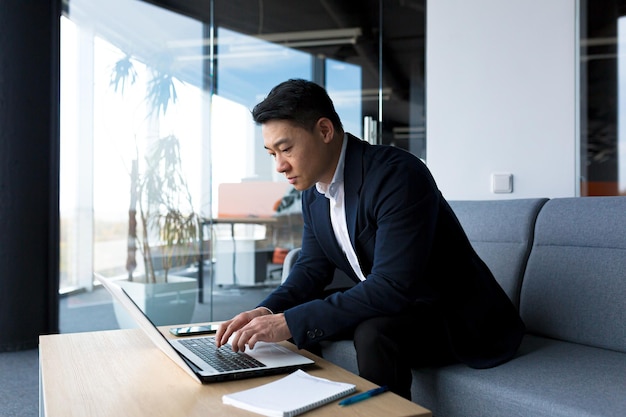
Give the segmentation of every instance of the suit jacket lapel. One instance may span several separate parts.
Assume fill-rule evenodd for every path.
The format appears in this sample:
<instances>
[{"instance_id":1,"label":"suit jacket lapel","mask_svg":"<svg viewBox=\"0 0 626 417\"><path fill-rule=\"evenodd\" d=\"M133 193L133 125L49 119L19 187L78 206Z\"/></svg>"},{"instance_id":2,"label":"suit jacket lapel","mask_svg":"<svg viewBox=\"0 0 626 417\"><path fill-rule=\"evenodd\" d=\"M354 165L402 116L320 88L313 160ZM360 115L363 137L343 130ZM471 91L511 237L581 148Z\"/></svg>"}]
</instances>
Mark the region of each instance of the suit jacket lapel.
<instances>
[{"instance_id":1,"label":"suit jacket lapel","mask_svg":"<svg viewBox=\"0 0 626 417\"><path fill-rule=\"evenodd\" d=\"M329 258L344 271L351 271L351 268L337 241L333 231L330 219L329 202L327 198L314 190L315 197L310 206L311 213L314 213L311 219L313 228L320 242L325 242L323 249Z\"/></svg>"},{"instance_id":2,"label":"suit jacket lapel","mask_svg":"<svg viewBox=\"0 0 626 417\"><path fill-rule=\"evenodd\" d=\"M356 248L355 242L356 234L356 218L359 195L363 180L363 160L364 142L348 133L346 133L345 138L348 142L345 159L344 174L344 186L346 217L347 225L350 238L353 248Z\"/></svg>"},{"instance_id":3,"label":"suit jacket lapel","mask_svg":"<svg viewBox=\"0 0 626 417\"><path fill-rule=\"evenodd\" d=\"M314 215L312 218L313 225L312 225L321 242L332 242L333 253L340 250L333 231L330 219L329 202L327 198L315 190L314 192L316 197L311 204L311 211Z\"/></svg>"}]
</instances>

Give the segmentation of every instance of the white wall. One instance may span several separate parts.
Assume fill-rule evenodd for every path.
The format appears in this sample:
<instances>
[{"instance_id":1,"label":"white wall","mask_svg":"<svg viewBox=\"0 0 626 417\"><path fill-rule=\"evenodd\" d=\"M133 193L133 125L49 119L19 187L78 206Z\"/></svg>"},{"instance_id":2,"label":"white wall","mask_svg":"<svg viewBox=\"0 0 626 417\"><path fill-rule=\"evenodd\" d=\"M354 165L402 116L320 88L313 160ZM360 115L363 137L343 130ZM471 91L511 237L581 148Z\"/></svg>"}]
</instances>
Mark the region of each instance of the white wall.
<instances>
[{"instance_id":1,"label":"white wall","mask_svg":"<svg viewBox=\"0 0 626 417\"><path fill-rule=\"evenodd\" d=\"M577 0L429 0L427 4L426 104L427 118L427 163L446 199L486 199L578 196L577 59ZM513 194L494 194L491 190L491 176L493 172L514 174Z\"/></svg>"}]
</instances>

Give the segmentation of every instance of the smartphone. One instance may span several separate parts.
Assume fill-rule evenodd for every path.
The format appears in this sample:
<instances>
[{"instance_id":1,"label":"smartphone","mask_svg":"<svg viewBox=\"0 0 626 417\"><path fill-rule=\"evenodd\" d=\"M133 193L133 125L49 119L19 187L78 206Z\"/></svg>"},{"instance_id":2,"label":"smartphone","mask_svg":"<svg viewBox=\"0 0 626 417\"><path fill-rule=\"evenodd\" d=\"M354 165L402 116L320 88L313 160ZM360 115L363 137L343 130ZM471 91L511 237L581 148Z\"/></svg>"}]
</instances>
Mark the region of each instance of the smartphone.
<instances>
[{"instance_id":1,"label":"smartphone","mask_svg":"<svg viewBox=\"0 0 626 417\"><path fill-rule=\"evenodd\" d=\"M198 335L207 334L213 334L217 332L219 325L215 324L211 324L213 325L194 326L170 328L170 333L174 335L179 337L184 336Z\"/></svg>"}]
</instances>

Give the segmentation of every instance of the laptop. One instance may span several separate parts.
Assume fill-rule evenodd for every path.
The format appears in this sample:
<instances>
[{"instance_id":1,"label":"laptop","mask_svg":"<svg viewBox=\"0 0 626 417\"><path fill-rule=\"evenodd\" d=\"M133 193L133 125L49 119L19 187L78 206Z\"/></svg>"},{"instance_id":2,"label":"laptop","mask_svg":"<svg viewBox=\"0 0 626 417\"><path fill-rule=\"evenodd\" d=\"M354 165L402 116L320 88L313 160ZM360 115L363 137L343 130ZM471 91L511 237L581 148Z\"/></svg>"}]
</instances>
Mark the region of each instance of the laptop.
<instances>
[{"instance_id":1,"label":"laptop","mask_svg":"<svg viewBox=\"0 0 626 417\"><path fill-rule=\"evenodd\" d=\"M205 383L233 380L290 372L314 364L314 361L277 343L258 342L253 349L248 349L244 352L233 352L230 344L217 348L215 344L215 336L189 337L178 339L169 339L164 336L135 303L129 295L115 282L98 274L94 274L97 279L124 308L154 344L174 362L198 382Z\"/></svg>"}]
</instances>

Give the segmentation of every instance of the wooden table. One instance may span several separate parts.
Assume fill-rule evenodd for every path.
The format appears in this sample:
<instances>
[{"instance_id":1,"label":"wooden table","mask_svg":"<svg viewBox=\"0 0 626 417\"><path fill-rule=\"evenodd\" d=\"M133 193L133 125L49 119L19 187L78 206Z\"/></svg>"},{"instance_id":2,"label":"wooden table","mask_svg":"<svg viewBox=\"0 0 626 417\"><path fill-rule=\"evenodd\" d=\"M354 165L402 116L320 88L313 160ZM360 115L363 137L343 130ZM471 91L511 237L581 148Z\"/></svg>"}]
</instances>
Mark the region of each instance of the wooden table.
<instances>
[{"instance_id":1,"label":"wooden table","mask_svg":"<svg viewBox=\"0 0 626 417\"><path fill-rule=\"evenodd\" d=\"M140 329L40 336L40 415L52 417L90 416L125 417L144 416L155 417L232 416L253 417L257 414L222 404L222 395L257 386L285 376L279 375L201 385L195 381L154 346ZM387 392L368 400L346 407L338 407L337 401L308 412L306 416L342 416L377 417L412 416L427 417L432 415L429 411L391 392ZM357 392L375 388L374 384L306 351L299 351L316 361L316 365L305 370L311 374L333 380L357 384ZM295 350L292 344L284 342L285 346Z\"/></svg>"}]
</instances>

